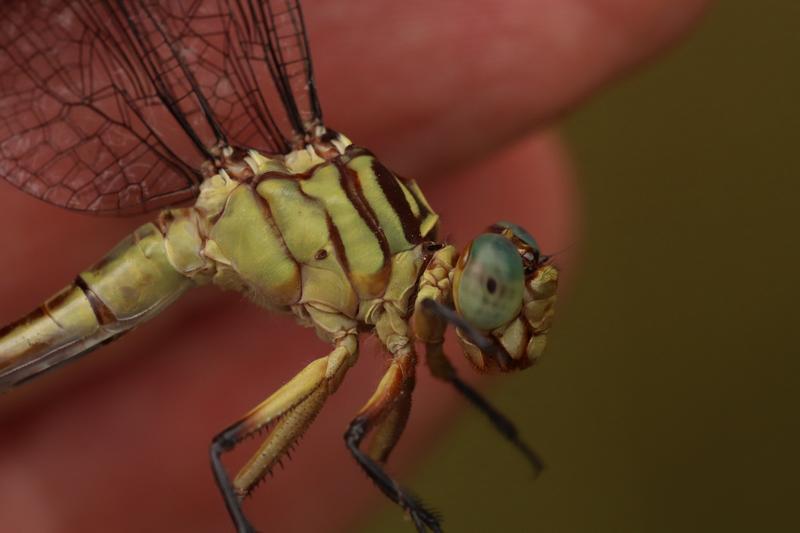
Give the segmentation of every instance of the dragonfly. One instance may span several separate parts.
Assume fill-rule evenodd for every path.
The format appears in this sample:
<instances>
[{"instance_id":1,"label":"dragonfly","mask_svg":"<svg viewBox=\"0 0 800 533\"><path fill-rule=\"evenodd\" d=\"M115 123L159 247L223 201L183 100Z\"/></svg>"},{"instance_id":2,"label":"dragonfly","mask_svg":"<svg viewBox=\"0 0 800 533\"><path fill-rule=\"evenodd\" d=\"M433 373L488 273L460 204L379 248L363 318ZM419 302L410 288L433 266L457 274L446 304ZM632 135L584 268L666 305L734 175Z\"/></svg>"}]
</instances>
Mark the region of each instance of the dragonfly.
<instances>
[{"instance_id":1,"label":"dragonfly","mask_svg":"<svg viewBox=\"0 0 800 533\"><path fill-rule=\"evenodd\" d=\"M94 214L116 216L155 212L154 220L141 226L75 280L24 317L0 329L0 394L115 340L160 313L192 288L209 285L242 293L267 310L290 314L332 346L329 353L312 361L282 387L211 439L209 450L213 474L236 531L255 532L241 504L296 443L358 360L360 336L374 335L384 349L389 363L375 390L347 427L343 442L356 462L384 495L404 510L418 532L442 531L440 518L387 473L385 464L407 425L420 346L433 376L450 385L487 416L493 427L517 448L538 473L544 465L510 421L460 377L444 352L444 331L451 325L466 359L480 371L511 371L531 367L542 355L554 314L559 272L529 232L512 222L496 222L460 249L438 237L440 219L415 181L392 172L371 152L324 124L299 0L100 1L96 0L5 2L0 8L0 176L15 187L58 207ZM222 456L250 436L262 436L260 447L233 477L223 465Z\"/></svg>"}]
</instances>

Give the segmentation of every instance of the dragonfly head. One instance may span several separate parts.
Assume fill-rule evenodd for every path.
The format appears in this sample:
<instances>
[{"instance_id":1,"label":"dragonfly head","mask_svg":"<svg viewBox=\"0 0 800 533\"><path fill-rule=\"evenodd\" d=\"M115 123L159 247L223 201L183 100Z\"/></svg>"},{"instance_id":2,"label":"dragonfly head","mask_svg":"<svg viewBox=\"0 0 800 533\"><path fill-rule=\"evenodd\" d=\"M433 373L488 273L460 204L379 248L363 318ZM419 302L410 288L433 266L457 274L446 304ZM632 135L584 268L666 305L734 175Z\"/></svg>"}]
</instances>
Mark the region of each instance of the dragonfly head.
<instances>
[{"instance_id":1,"label":"dragonfly head","mask_svg":"<svg viewBox=\"0 0 800 533\"><path fill-rule=\"evenodd\" d=\"M558 278L558 270L549 263L549 257L542 255L535 239L521 227L508 222L499 222L474 239L465 247L455 267L452 287L455 312L449 320L457 326L458 339L468 359L481 371L496 369L504 371L526 368L535 362L544 350L547 332L553 318Z\"/></svg>"}]
</instances>

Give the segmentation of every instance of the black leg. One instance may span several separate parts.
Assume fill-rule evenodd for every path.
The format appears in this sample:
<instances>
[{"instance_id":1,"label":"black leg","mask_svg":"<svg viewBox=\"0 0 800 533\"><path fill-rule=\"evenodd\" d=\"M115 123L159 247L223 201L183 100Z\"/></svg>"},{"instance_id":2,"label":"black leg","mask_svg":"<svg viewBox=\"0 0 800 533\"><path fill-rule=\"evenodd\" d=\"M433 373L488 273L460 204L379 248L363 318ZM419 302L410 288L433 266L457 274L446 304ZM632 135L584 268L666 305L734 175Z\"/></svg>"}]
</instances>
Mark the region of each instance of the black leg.
<instances>
[{"instance_id":1,"label":"black leg","mask_svg":"<svg viewBox=\"0 0 800 533\"><path fill-rule=\"evenodd\" d=\"M514 424L497 410L477 391L464 382L454 372L447 378L454 385L456 389L476 407L487 416L495 428L521 452L531 464L534 470L534 475L538 476L544 468L544 463L536 453L525 443L520 439L518 431Z\"/></svg>"},{"instance_id":2,"label":"black leg","mask_svg":"<svg viewBox=\"0 0 800 533\"><path fill-rule=\"evenodd\" d=\"M419 533L426 533L430 531L436 533L442 533L439 518L432 511L428 509L415 497L403 489L397 482L387 475L381 467L358 447L366 434L369 424L369 419L365 417L359 417L352 421L344 436L347 447L362 468L382 492L389 498L408 512Z\"/></svg>"},{"instance_id":3,"label":"black leg","mask_svg":"<svg viewBox=\"0 0 800 533\"><path fill-rule=\"evenodd\" d=\"M507 368L511 359L503 347L476 330L454 311L446 306L431 299L426 299L422 303L427 312L442 319L441 330L436 338L436 342L426 341L426 357L430 368L434 376L445 381L449 381L458 391L487 416L497 430L519 450L531 464L534 470L534 475L538 476L544 468L544 464L538 455L526 444L520 439L518 431L512 422L498 411L477 391L462 381L442 351L444 325L449 322L459 328L466 336L474 344L483 352L496 358L500 368Z\"/></svg>"},{"instance_id":4,"label":"black leg","mask_svg":"<svg viewBox=\"0 0 800 533\"><path fill-rule=\"evenodd\" d=\"M222 494L229 513L236 527L237 533L255 533L256 531L247 520L241 507L241 503L221 461L221 454L231 450L237 442L235 436L237 434L236 427L231 427L214 437L210 449L211 463L216 482Z\"/></svg>"}]
</instances>

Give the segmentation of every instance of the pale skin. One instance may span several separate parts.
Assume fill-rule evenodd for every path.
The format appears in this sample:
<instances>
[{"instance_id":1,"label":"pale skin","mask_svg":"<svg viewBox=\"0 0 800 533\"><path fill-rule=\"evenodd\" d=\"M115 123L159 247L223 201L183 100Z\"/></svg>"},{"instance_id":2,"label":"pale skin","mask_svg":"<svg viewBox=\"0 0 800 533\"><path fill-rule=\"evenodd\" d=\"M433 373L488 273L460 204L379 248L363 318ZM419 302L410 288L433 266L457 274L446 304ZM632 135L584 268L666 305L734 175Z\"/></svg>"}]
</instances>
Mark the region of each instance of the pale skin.
<instances>
[{"instance_id":1,"label":"pale skin","mask_svg":"<svg viewBox=\"0 0 800 533\"><path fill-rule=\"evenodd\" d=\"M541 134L471 171L445 175L444 170L464 167L533 132L533 128L566 111L597 88L678 39L700 13L705 1L575 0L567 2L516 2L504 24L495 8L473 8L480 16L438 2L434 7L387 2L387 6L341 16L348 2L306 9L326 121L371 148L400 173L416 177L443 219L443 228L459 245L501 215L528 227L551 250L569 245L572 213L566 161L557 138ZM0 472L0 514L11 531L86 531L102 520L120 531L142 531L157 521L164 530L223 531L230 525L207 469L207 439L328 350L311 333L244 303L236 296L201 292L167 312L164 317L70 369L31 385L0 402ZM375 490L351 460L340 439L345 425L369 397L385 367L375 368L374 344L364 343L360 364L348 372L347 381L330 401L303 443L298 462L268 482L248 509L250 519L281 531L342 530L370 501ZM15 221L0 228L5 260L14 267L0 281L0 322L5 323L34 307L141 221L87 218L50 207L2 185L0 208L4 220ZM419 366L415 410L401 446L418 450L456 400L429 381L427 369ZM526 52L511 55L503 69L516 75L504 85L491 61L458 61L456 53L492 38L493 27L525 21L508 35L511 45ZM421 24L414 39L399 39L410 20ZM361 67L340 72L341 57L359 58ZM300 501L314 501L316 513L297 512ZM381 91L369 91L370 80L381 79ZM425 73L445 71L449 74L432 80ZM351 35L352 24L365 28L358 36ZM484 178L493 172L491 189ZM368 18L381 14L380 24Z\"/></svg>"}]
</instances>

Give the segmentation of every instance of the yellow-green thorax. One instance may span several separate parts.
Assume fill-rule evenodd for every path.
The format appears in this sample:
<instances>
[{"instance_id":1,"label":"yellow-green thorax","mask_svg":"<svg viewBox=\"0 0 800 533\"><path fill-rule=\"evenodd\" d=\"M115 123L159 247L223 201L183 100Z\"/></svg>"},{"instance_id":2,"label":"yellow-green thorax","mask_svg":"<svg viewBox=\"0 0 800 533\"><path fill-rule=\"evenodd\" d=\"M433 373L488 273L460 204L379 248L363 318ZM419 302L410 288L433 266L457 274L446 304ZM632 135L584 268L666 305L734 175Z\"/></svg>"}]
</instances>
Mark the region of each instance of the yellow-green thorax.
<instances>
[{"instance_id":1,"label":"yellow-green thorax","mask_svg":"<svg viewBox=\"0 0 800 533\"><path fill-rule=\"evenodd\" d=\"M406 305L426 257L421 243L433 239L438 218L413 180L397 177L367 151L352 145L340 135L335 156L324 159L311 147L279 157L268 157L251 150L245 159L253 174L244 179L235 179L223 170L204 181L195 207L165 211L160 220L167 242L167 249L175 268L200 283L209 282L248 294L255 301L271 309L291 311L319 326L327 315L345 316L362 323L370 323L370 314L377 301Z\"/></svg>"}]
</instances>

